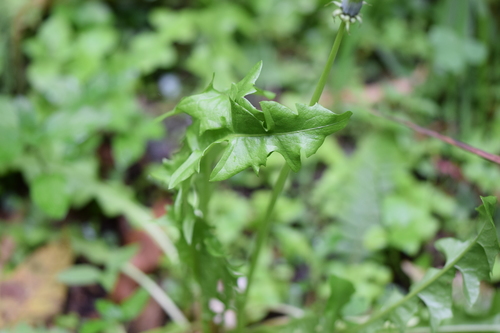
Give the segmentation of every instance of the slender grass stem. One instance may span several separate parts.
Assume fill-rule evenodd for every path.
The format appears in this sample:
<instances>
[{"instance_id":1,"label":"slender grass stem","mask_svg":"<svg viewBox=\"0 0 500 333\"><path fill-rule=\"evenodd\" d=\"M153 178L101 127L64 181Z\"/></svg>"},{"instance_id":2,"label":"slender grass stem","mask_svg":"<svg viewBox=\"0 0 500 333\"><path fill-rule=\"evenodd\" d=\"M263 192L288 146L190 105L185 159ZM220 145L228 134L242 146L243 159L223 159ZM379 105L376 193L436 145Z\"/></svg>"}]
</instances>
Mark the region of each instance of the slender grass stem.
<instances>
[{"instance_id":1,"label":"slender grass stem","mask_svg":"<svg viewBox=\"0 0 500 333\"><path fill-rule=\"evenodd\" d=\"M311 106L318 103L323 91L330 72L332 66L335 60L342 40L345 33L346 24L343 21L340 26L330 54L321 76L318 82L310 102Z\"/></svg>"},{"instance_id":2,"label":"slender grass stem","mask_svg":"<svg viewBox=\"0 0 500 333\"><path fill-rule=\"evenodd\" d=\"M163 289L144 273L131 264L127 263L121 269L124 274L128 276L136 282L147 291L151 296L161 307L170 317L174 322L178 324L183 326L187 326L189 322L180 309L176 305Z\"/></svg>"}]
</instances>

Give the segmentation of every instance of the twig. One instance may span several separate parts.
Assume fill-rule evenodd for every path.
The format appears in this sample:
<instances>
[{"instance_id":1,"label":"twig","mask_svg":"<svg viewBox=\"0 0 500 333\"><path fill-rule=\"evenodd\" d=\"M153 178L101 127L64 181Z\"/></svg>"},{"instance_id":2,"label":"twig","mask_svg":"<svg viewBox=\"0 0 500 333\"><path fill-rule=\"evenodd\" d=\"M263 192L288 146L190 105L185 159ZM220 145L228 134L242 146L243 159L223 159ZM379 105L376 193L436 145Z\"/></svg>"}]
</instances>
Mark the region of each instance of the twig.
<instances>
[{"instance_id":1,"label":"twig","mask_svg":"<svg viewBox=\"0 0 500 333\"><path fill-rule=\"evenodd\" d=\"M417 132L437 139L471 153L481 157L492 162L500 165L500 156L489 153L454 139L447 136L441 134L435 131L422 127L413 123L409 121L385 115L374 109L368 109L372 114L400 124L405 126Z\"/></svg>"}]
</instances>

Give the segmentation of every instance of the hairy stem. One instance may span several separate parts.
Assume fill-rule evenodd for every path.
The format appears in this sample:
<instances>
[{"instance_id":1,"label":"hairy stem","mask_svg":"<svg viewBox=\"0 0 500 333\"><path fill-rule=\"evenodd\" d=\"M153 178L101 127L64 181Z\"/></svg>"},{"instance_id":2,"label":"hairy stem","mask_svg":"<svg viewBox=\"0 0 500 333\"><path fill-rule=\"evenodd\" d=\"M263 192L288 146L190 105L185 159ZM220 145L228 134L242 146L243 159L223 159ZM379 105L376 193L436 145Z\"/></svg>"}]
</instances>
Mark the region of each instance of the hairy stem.
<instances>
[{"instance_id":1,"label":"hairy stem","mask_svg":"<svg viewBox=\"0 0 500 333\"><path fill-rule=\"evenodd\" d=\"M345 32L345 22L342 22L340 26L330 54L321 76L318 82L310 102L311 106L318 103L325 86L332 66L335 60L343 37Z\"/></svg>"}]
</instances>

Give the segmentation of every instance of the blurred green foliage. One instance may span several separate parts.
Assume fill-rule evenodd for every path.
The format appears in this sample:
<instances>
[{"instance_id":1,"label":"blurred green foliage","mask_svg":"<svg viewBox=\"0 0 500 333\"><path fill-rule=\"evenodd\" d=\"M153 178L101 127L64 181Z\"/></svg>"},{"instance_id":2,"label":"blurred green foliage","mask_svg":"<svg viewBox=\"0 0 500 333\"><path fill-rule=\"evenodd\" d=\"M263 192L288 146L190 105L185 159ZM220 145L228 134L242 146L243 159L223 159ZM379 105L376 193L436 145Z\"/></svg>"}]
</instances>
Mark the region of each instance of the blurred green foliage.
<instances>
[{"instance_id":1,"label":"blurred green foliage","mask_svg":"<svg viewBox=\"0 0 500 333\"><path fill-rule=\"evenodd\" d=\"M239 80L259 59L265 63L259 85L274 92L285 106L308 100L339 25L331 20L327 1L294 0L92 1L32 1L2 0L0 10L0 235L11 235L19 244L8 268L13 269L30 250L56 236L55 225L70 228L75 252L90 263L93 279L111 289L117 273L108 256L118 245L117 236L105 238L104 218L125 215L135 226L151 219L147 208L165 184L143 185L149 170L155 180L165 171L155 163L139 169L140 176L129 176L135 168L159 157L144 158L150 140L165 140L165 129L151 118L172 108L181 96L203 89L215 74L215 86L222 89ZM356 290L344 311L349 315L363 314L385 296L392 283L406 290L410 280L400 266L412 259L421 270L445 263L430 244L448 234L467 240L478 226L470 217L480 195L492 194L499 197L500 168L473 155L419 135L365 112L371 108L427 126L492 153L500 154L500 4L492 0L383 0L363 8L364 25L352 28L342 47L325 95L326 106L339 111L354 110L353 120L339 139L330 139L289 183L287 196L279 199L270 243L262 255L248 307L250 320L259 321L285 304L300 308L329 300L332 273L350 282ZM255 232L282 160L274 154L259 177L246 171L233 177L212 197L209 221L224 253L236 267L243 267L252 242L248 235ZM482 313L455 298L456 323L498 322L499 292L492 288L482 297L492 300ZM182 270L168 262L160 275L178 303L187 310L194 293ZM129 320L134 316L113 316L116 305L105 303L99 310L102 321L88 331L97 332ZM367 84L375 84L385 95L374 106L367 102ZM397 77L419 82L401 94L392 82ZM174 79L169 87L161 87L166 74ZM166 216L155 223L173 228ZM62 326L49 332L60 332L76 328ZM311 328L303 319L296 327ZM11 331L28 332L25 326ZM359 97L353 100L345 97L346 93ZM102 250L98 256L90 248ZM91 207L92 215L82 214Z\"/></svg>"}]
</instances>

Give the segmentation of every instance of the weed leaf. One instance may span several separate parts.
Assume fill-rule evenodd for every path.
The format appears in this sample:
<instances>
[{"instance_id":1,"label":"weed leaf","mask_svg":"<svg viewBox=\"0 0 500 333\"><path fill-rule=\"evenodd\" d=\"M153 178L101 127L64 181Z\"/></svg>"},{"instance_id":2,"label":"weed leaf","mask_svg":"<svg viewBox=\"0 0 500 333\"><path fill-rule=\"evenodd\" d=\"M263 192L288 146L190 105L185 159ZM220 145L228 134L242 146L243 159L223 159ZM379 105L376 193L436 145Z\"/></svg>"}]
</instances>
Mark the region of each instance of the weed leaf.
<instances>
[{"instance_id":1,"label":"weed leaf","mask_svg":"<svg viewBox=\"0 0 500 333\"><path fill-rule=\"evenodd\" d=\"M459 260L454 266L462 273L464 286L464 293L468 301L472 305L477 301L479 294L480 281L484 280L488 280L490 270L484 249L479 245L470 241L465 242L461 242L455 239L449 238L439 240L436 246L440 251L446 254L447 262L453 261L457 253L460 254L468 248L470 249L467 255Z\"/></svg>"},{"instance_id":2,"label":"weed leaf","mask_svg":"<svg viewBox=\"0 0 500 333\"><path fill-rule=\"evenodd\" d=\"M229 90L222 92L215 89L212 82L204 93L184 98L176 107L174 113L184 112L194 118L193 129L186 134L187 141L192 151L187 159L173 174L169 184L169 188L174 188L180 183L199 171L200 160L214 144L228 142L221 157L210 177L210 181L219 181L227 179L245 169L251 167L258 173L260 166L265 166L267 158L273 152L280 153L294 172L300 169L302 156L308 157L314 154L324 141L325 137L345 127L352 113L348 112L339 115L318 105L310 106L298 104L296 112L276 102L266 101L260 103L262 111L257 109L244 97L250 94L261 92L254 85L262 68L262 63L260 62L254 66L243 80L232 85ZM190 141L188 133L193 138L193 130L197 131L196 139Z\"/></svg>"},{"instance_id":3,"label":"weed leaf","mask_svg":"<svg viewBox=\"0 0 500 333\"><path fill-rule=\"evenodd\" d=\"M324 141L325 137L345 127L352 113L348 112L339 115L317 104L313 106L298 104L296 112L276 102L261 102L263 113L268 115L272 118L273 126L267 129L261 125L258 118L236 103L233 103L233 113L235 117L233 124L234 133L218 142L228 141L228 145L225 149L223 155L211 174L210 181L218 181L226 179L249 167L253 168L256 173L261 166L265 166L267 158L271 153L276 152L280 153L293 171L298 171L301 166L301 156L309 157L314 154Z\"/></svg>"},{"instance_id":4,"label":"weed leaf","mask_svg":"<svg viewBox=\"0 0 500 333\"><path fill-rule=\"evenodd\" d=\"M171 177L169 185L169 189L176 187L179 183L185 180L189 177L196 172L199 172L200 166L200 162L203 155L203 152L199 150L194 150L191 154L185 161L182 165L178 167Z\"/></svg>"},{"instance_id":5,"label":"weed leaf","mask_svg":"<svg viewBox=\"0 0 500 333\"><path fill-rule=\"evenodd\" d=\"M325 332L335 326L335 321L340 317L340 313L343 307L350 301L351 297L355 292L353 284L349 281L334 275L329 278L330 292L330 296L328 300L326 305L325 312L326 321L324 327L326 329Z\"/></svg>"},{"instance_id":6,"label":"weed leaf","mask_svg":"<svg viewBox=\"0 0 500 333\"><path fill-rule=\"evenodd\" d=\"M408 322L418 311L418 302L416 298L412 298L412 299L406 302L394 310L388 318L399 328L400 332L404 332ZM393 289L391 293L387 302L389 304L395 303L395 302L399 301L405 297L397 289Z\"/></svg>"},{"instance_id":7,"label":"weed leaf","mask_svg":"<svg viewBox=\"0 0 500 333\"><path fill-rule=\"evenodd\" d=\"M257 91L254 86L255 82L259 75L263 64L260 62L254 66L244 79L237 83L232 85L230 91L226 92L221 92L215 89L212 82L206 90L201 94L190 96L183 99L175 108L174 113L178 113L182 112L187 114L200 121L199 136L207 131L231 127L231 99L235 100Z\"/></svg>"},{"instance_id":8,"label":"weed leaf","mask_svg":"<svg viewBox=\"0 0 500 333\"><path fill-rule=\"evenodd\" d=\"M232 99L237 99L256 92L258 91L254 85L259 76L262 69L262 61L260 61L251 69L244 79L237 83L233 83L231 87L230 94Z\"/></svg>"},{"instance_id":9,"label":"weed leaf","mask_svg":"<svg viewBox=\"0 0 500 333\"><path fill-rule=\"evenodd\" d=\"M442 269L431 268L420 282L412 286L410 294L404 297L391 298L391 302L378 313L365 323L358 327L355 331L362 331L378 320L389 317L402 331L411 317L410 313L414 313L414 308L411 304L417 295L429 309L432 332L436 332L441 321L452 317L452 282L457 269L462 273L464 282L464 292L468 300L472 305L478 299L480 282L489 278L496 257L500 251L498 240L493 218L497 198L493 197L481 198L483 205L477 208L482 222L481 228L476 237L465 242L450 238L442 239L436 243L436 248L445 254L447 259L446 264Z\"/></svg>"},{"instance_id":10,"label":"weed leaf","mask_svg":"<svg viewBox=\"0 0 500 333\"><path fill-rule=\"evenodd\" d=\"M464 281L464 292L469 302L473 304L478 300L480 280L488 280L495 258L500 250L492 216L495 208L496 201L495 197L482 198L483 205L478 208L481 220L484 221L478 234L474 239L464 242L449 238L439 240L436 244L437 248L446 255L447 261L445 266L442 270L430 269L422 281L413 288L418 289L422 286L427 286L417 294L429 308L431 317L431 327L435 331L441 320L452 317L452 281L455 274L454 267L462 273Z\"/></svg>"},{"instance_id":11,"label":"weed leaf","mask_svg":"<svg viewBox=\"0 0 500 333\"><path fill-rule=\"evenodd\" d=\"M429 310L431 318L431 328L435 331L442 320L450 318L453 316L451 308L452 306L452 282L455 275L454 270L446 269L441 270L433 268L428 270L422 281L413 287L417 289L421 286L426 286L423 290L418 293L419 298L425 303Z\"/></svg>"},{"instance_id":12,"label":"weed leaf","mask_svg":"<svg viewBox=\"0 0 500 333\"><path fill-rule=\"evenodd\" d=\"M493 217L496 207L497 203L497 199L493 195L488 197L481 197L483 205L475 209L479 212L481 220L484 220L483 225L481 230L477 238L477 243L481 245L484 249L489 266L490 270L492 270L495 262L496 257L500 249L498 241L497 234Z\"/></svg>"}]
</instances>

